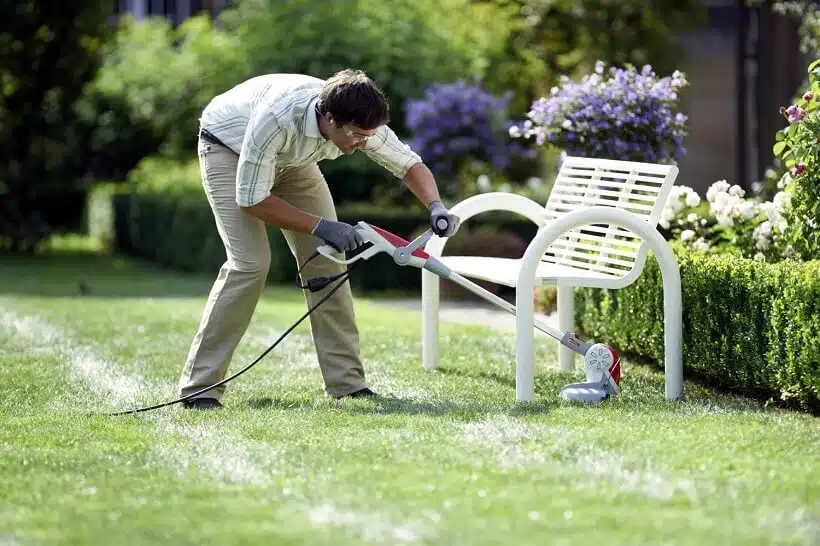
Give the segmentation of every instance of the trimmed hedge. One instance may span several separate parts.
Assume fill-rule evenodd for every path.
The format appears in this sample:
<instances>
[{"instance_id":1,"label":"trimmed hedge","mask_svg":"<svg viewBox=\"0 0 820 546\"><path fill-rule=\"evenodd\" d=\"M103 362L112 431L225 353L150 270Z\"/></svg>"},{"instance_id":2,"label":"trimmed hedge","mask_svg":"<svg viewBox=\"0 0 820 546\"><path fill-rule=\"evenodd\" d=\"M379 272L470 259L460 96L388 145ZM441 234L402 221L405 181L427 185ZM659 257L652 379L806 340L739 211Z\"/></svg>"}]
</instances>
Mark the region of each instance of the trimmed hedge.
<instances>
[{"instance_id":1,"label":"trimmed hedge","mask_svg":"<svg viewBox=\"0 0 820 546\"><path fill-rule=\"evenodd\" d=\"M721 255L698 253L674 245L680 268L683 292L684 375L696 376L727 390L754 397L779 399L785 405L816 412L820 410L820 261L764 263L727 254ZM576 291L576 325L586 336L613 344L624 352L663 363L663 299L661 274L655 259L650 256L645 271L634 284L619 290L581 288Z\"/></svg>"}]
</instances>

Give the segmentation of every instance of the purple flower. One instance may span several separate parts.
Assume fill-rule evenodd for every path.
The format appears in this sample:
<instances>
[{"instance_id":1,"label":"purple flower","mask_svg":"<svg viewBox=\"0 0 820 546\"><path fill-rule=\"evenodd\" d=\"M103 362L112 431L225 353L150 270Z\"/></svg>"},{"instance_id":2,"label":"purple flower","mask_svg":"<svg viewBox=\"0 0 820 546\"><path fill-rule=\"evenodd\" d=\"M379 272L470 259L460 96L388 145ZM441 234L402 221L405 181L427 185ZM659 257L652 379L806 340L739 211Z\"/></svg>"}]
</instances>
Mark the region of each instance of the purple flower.
<instances>
[{"instance_id":1,"label":"purple flower","mask_svg":"<svg viewBox=\"0 0 820 546\"><path fill-rule=\"evenodd\" d=\"M787 108L785 112L787 116L789 123L794 123L802 120L805 116L805 111L797 105L792 105Z\"/></svg>"},{"instance_id":2,"label":"purple flower","mask_svg":"<svg viewBox=\"0 0 820 546\"><path fill-rule=\"evenodd\" d=\"M437 177L444 179L455 179L462 168L466 168L478 161L487 166L489 172L502 170L518 158L531 158L536 152L510 139L509 128L515 123L506 117L507 106L513 94L507 93L500 96L494 96L482 89L478 84L472 85L462 80L447 84L435 84L426 89L424 97L416 100L408 100L405 104L405 122L413 134L413 147L423 158Z\"/></svg>"},{"instance_id":3,"label":"purple flower","mask_svg":"<svg viewBox=\"0 0 820 546\"><path fill-rule=\"evenodd\" d=\"M676 160L686 152L682 145L686 130L687 117L680 112L674 112L681 88L689 84L683 74L677 71L667 78L658 78L650 65L643 66L640 71L630 66L622 69L609 67L599 60L594 72L575 82L563 75L559 80L559 85L553 88L548 97L536 98L527 114L528 123L512 127L509 133L515 137L535 138L537 145L553 145L571 154L585 156L590 155L647 161Z\"/></svg>"}]
</instances>

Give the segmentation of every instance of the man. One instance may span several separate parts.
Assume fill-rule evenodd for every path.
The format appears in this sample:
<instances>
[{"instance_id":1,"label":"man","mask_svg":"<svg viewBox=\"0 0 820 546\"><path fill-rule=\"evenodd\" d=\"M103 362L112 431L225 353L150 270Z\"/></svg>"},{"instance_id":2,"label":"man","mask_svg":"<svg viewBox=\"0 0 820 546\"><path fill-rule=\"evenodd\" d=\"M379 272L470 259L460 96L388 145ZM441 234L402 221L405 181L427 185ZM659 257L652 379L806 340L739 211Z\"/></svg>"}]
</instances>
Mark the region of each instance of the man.
<instances>
[{"instance_id":1,"label":"man","mask_svg":"<svg viewBox=\"0 0 820 546\"><path fill-rule=\"evenodd\" d=\"M227 257L212 288L180 379L180 398L201 390L224 379L234 352L248 326L262 293L271 259L265 224L280 227L293 255L301 266L321 244L330 244L340 252L357 249L363 242L354 226L338 221L332 198L317 162L360 150L398 178L430 211L431 227L438 236L449 237L458 229L459 220L442 204L434 177L418 155L400 141L389 127L389 106L382 92L363 72L349 69L337 73L326 81L300 74L272 74L252 78L215 97L202 112L198 149L202 181ZM347 283L310 315L310 327L327 394L337 398L376 395L368 386L359 353L359 340L350 287ZM303 278L337 275L345 267L322 258L311 261L303 270ZM185 406L206 409L222 407L223 385L184 402ZM329 288L305 295L308 305L314 305ZM435 226L439 217L448 219L449 228L443 232Z\"/></svg>"}]
</instances>

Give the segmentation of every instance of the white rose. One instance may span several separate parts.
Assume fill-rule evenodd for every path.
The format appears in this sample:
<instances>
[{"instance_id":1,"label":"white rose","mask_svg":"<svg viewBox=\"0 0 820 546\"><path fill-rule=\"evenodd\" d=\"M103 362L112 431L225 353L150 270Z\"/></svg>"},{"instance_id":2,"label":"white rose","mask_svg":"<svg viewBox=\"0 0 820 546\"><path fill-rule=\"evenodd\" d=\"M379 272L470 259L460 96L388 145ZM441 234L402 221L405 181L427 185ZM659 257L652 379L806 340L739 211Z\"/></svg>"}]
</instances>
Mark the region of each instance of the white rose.
<instances>
[{"instance_id":1,"label":"white rose","mask_svg":"<svg viewBox=\"0 0 820 546\"><path fill-rule=\"evenodd\" d=\"M716 210L720 210L726 208L730 201L730 195L725 192L720 192L715 195L713 201L713 205Z\"/></svg>"},{"instance_id":2,"label":"white rose","mask_svg":"<svg viewBox=\"0 0 820 546\"><path fill-rule=\"evenodd\" d=\"M682 241L687 241L691 239L695 236L695 232L691 230L687 229L682 232L680 237Z\"/></svg>"},{"instance_id":3,"label":"white rose","mask_svg":"<svg viewBox=\"0 0 820 546\"><path fill-rule=\"evenodd\" d=\"M758 227L759 233L766 235L770 234L772 231L772 223L768 221L763 221Z\"/></svg>"},{"instance_id":4,"label":"white rose","mask_svg":"<svg viewBox=\"0 0 820 546\"><path fill-rule=\"evenodd\" d=\"M740 209L741 213L746 219L750 219L756 216L757 213L756 206L753 201L747 201L742 204Z\"/></svg>"},{"instance_id":5,"label":"white rose","mask_svg":"<svg viewBox=\"0 0 820 546\"><path fill-rule=\"evenodd\" d=\"M714 201L716 195L721 192L728 192L730 187L726 180L718 180L709 187L707 191L707 200L710 202Z\"/></svg>"},{"instance_id":6,"label":"white rose","mask_svg":"<svg viewBox=\"0 0 820 546\"><path fill-rule=\"evenodd\" d=\"M695 212L691 213L687 216L687 221L691 223L696 223L698 220L698 216Z\"/></svg>"},{"instance_id":7,"label":"white rose","mask_svg":"<svg viewBox=\"0 0 820 546\"><path fill-rule=\"evenodd\" d=\"M721 213L716 216L717 221L720 226L724 228L728 228L734 226L733 218L727 214L723 214Z\"/></svg>"},{"instance_id":8,"label":"white rose","mask_svg":"<svg viewBox=\"0 0 820 546\"><path fill-rule=\"evenodd\" d=\"M773 203L777 210L781 212L785 212L789 207L791 203L791 193L786 191L780 191L775 195L773 199Z\"/></svg>"},{"instance_id":9,"label":"white rose","mask_svg":"<svg viewBox=\"0 0 820 546\"><path fill-rule=\"evenodd\" d=\"M700 196L696 192L691 192L687 194L685 201L687 206L694 207L700 204L701 200Z\"/></svg>"},{"instance_id":10,"label":"white rose","mask_svg":"<svg viewBox=\"0 0 820 546\"><path fill-rule=\"evenodd\" d=\"M740 186L735 184L736 185L732 185L728 191L729 194L735 196L739 197L743 197L745 194L745 190L743 190Z\"/></svg>"},{"instance_id":11,"label":"white rose","mask_svg":"<svg viewBox=\"0 0 820 546\"><path fill-rule=\"evenodd\" d=\"M691 246L693 249L701 251L705 251L709 250L710 246L703 238L699 238L698 240L694 242Z\"/></svg>"},{"instance_id":12,"label":"white rose","mask_svg":"<svg viewBox=\"0 0 820 546\"><path fill-rule=\"evenodd\" d=\"M481 192L489 192L492 188L490 177L485 174L483 174L477 177L476 183L477 189Z\"/></svg>"}]
</instances>

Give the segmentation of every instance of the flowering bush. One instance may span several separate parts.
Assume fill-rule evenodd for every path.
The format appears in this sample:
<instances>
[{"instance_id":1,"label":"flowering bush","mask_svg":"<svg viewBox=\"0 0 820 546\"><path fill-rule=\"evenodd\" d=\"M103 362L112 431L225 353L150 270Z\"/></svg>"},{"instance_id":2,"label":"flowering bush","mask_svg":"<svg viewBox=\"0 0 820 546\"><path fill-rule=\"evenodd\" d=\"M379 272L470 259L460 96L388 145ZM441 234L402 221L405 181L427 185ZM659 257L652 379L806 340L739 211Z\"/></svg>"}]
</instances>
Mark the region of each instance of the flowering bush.
<instances>
[{"instance_id":1,"label":"flowering bush","mask_svg":"<svg viewBox=\"0 0 820 546\"><path fill-rule=\"evenodd\" d=\"M505 170L513 159L534 158L537 152L510 140L507 131L512 122L506 119L507 106L511 96L509 92L497 98L478 86L459 80L450 84L435 84L427 88L424 99L408 100L405 105L406 123L415 136L409 143L424 159L436 176L441 179L443 192L451 196L460 196L466 189L467 179L471 185L477 173L499 173Z\"/></svg>"},{"instance_id":2,"label":"flowering bush","mask_svg":"<svg viewBox=\"0 0 820 546\"><path fill-rule=\"evenodd\" d=\"M560 86L553 87L549 97L543 97L534 101L525 121L510 128L510 135L514 137L534 137L539 145L548 144L558 147L570 155L604 157L616 159L656 162L675 162L685 154L683 139L686 134L687 115L675 111L680 90L689 84L684 74L676 70L671 76L659 79L649 64L639 71L630 65L625 68L608 67L599 60L593 73L585 76L577 84L565 75L561 77Z\"/></svg>"},{"instance_id":3,"label":"flowering bush","mask_svg":"<svg viewBox=\"0 0 820 546\"><path fill-rule=\"evenodd\" d=\"M731 185L725 180L718 180L707 189L705 203L691 187L674 185L659 220L659 226L694 250L724 252L739 252L743 257L766 261L775 261L792 256L795 250L791 244L788 219L791 208L791 193L787 190L779 191L771 201L745 197L745 191L737 185Z\"/></svg>"},{"instance_id":4,"label":"flowering bush","mask_svg":"<svg viewBox=\"0 0 820 546\"><path fill-rule=\"evenodd\" d=\"M796 102L788 107L780 108L789 125L777 132L773 151L774 155L780 159L788 170L784 174L779 184L793 193L794 207L791 220L792 225L791 238L795 249L803 259L816 258L820 252L820 239L817 228L820 224L820 96L820 60L815 60L808 68L808 88Z\"/></svg>"}]
</instances>

